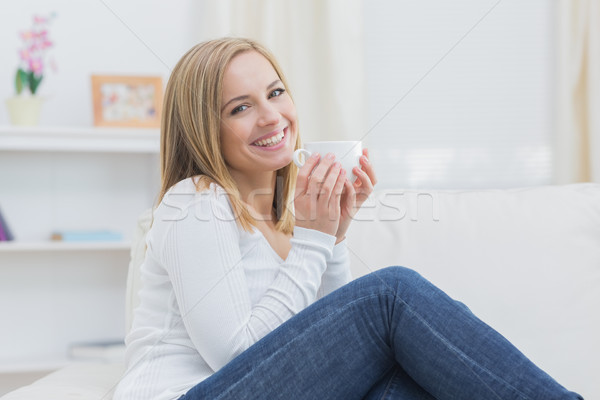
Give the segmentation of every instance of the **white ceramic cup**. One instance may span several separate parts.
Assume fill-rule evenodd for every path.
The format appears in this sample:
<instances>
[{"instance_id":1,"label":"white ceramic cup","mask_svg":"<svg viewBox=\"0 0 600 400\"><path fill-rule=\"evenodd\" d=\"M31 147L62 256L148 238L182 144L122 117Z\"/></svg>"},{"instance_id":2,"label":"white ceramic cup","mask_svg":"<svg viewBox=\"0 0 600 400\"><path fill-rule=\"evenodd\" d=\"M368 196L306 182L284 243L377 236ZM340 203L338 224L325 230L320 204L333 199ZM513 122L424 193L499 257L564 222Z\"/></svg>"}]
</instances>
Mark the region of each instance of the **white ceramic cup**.
<instances>
[{"instance_id":1,"label":"white ceramic cup","mask_svg":"<svg viewBox=\"0 0 600 400\"><path fill-rule=\"evenodd\" d=\"M359 141L320 141L318 142L308 142L304 144L304 148L296 150L293 155L293 161L298 167L302 167L306 159L311 156L312 153L317 152L323 157L328 153L333 153L338 161L346 171L347 177L353 182L356 178L352 171L353 167L357 166L360 168L359 160L362 154L362 143ZM300 156L304 156L304 160L300 161Z\"/></svg>"}]
</instances>

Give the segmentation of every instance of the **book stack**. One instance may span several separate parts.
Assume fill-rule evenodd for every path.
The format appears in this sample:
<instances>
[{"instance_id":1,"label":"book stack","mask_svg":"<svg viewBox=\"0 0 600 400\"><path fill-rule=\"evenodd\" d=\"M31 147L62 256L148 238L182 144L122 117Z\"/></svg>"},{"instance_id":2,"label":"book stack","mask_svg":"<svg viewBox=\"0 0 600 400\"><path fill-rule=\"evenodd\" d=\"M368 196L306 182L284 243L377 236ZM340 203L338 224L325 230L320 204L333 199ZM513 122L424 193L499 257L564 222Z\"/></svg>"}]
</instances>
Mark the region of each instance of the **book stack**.
<instances>
[{"instance_id":1,"label":"book stack","mask_svg":"<svg viewBox=\"0 0 600 400\"><path fill-rule=\"evenodd\" d=\"M107 242L118 242L123 240L123 236L120 232L106 231L56 231L51 234L51 240L55 241L78 242L92 242L96 241Z\"/></svg>"},{"instance_id":2,"label":"book stack","mask_svg":"<svg viewBox=\"0 0 600 400\"><path fill-rule=\"evenodd\" d=\"M9 241L14 240L14 238L2 213L0 209L0 241Z\"/></svg>"}]
</instances>

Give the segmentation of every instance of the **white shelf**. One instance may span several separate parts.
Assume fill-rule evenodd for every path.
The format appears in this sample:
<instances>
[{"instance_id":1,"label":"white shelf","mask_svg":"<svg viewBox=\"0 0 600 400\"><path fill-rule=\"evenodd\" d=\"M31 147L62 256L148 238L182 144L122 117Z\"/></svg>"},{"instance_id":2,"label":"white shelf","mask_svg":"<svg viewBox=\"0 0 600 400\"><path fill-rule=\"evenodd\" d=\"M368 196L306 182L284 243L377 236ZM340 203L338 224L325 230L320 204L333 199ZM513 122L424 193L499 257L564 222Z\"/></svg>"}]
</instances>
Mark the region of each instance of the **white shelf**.
<instances>
[{"instance_id":1,"label":"white shelf","mask_svg":"<svg viewBox=\"0 0 600 400\"><path fill-rule=\"evenodd\" d=\"M160 185L158 158L160 143L159 129L72 127L22 127L0 126L0 207L9 225L15 228L16 241L0 242L0 292L3 306L1 314L2 323L15 329L0 329L0 378L11 379L10 373L25 375L54 370L80 361L67 358L67 350L70 343L94 341L99 337L120 337L124 331L127 270L131 245L129 234L135 227L136 218L142 209L152 206ZM120 241L50 241L50 232L67 227L75 229L107 230L124 234ZM31 332L43 332L44 340L38 340ZM93 318L89 318L89 310L93 310Z\"/></svg>"},{"instance_id":2,"label":"white shelf","mask_svg":"<svg viewBox=\"0 0 600 400\"><path fill-rule=\"evenodd\" d=\"M49 241L30 242L14 241L6 241L4 242L0 242L0 253L15 252L46 252L75 251L110 251L115 250L128 251L131 247L131 243L126 241L120 242L71 242Z\"/></svg>"},{"instance_id":3,"label":"white shelf","mask_svg":"<svg viewBox=\"0 0 600 400\"><path fill-rule=\"evenodd\" d=\"M32 151L69 152L140 153L159 154L160 133L158 129L108 128L53 127L6 127L0 127L0 151Z\"/></svg>"}]
</instances>

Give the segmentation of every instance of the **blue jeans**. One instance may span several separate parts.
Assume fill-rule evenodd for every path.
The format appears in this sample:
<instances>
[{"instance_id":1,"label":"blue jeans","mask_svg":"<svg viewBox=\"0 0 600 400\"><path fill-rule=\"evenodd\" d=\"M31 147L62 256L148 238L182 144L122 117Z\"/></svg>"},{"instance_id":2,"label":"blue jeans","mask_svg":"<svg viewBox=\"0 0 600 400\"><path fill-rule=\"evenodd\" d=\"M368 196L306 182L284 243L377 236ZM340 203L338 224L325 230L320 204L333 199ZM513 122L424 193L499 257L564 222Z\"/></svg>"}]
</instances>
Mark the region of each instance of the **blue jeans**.
<instances>
[{"instance_id":1,"label":"blue jeans","mask_svg":"<svg viewBox=\"0 0 600 400\"><path fill-rule=\"evenodd\" d=\"M247 399L411 399L459 399L463 400L514 399L548 400L559 399L583 399L578 394L568 391L536 366L503 337L476 317L461 303L453 300L414 271L400 267L390 267L355 280L313 304L266 336L214 374L191 389L182 400Z\"/></svg>"}]
</instances>

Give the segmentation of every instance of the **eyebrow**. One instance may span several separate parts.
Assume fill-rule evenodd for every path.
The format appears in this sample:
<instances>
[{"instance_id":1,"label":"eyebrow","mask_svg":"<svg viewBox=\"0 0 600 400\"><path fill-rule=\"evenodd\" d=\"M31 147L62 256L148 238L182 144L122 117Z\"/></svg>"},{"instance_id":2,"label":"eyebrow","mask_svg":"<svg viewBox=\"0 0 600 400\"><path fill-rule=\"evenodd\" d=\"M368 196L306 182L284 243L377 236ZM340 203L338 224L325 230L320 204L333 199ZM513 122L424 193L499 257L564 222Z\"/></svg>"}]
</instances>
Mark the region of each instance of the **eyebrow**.
<instances>
[{"instance_id":1,"label":"eyebrow","mask_svg":"<svg viewBox=\"0 0 600 400\"><path fill-rule=\"evenodd\" d=\"M231 99L222 107L221 112L231 103L237 101L248 99L251 96L247 95L243 95ZM280 79L277 79L267 86L266 90L268 91L269 90L278 84L282 83Z\"/></svg>"}]
</instances>

